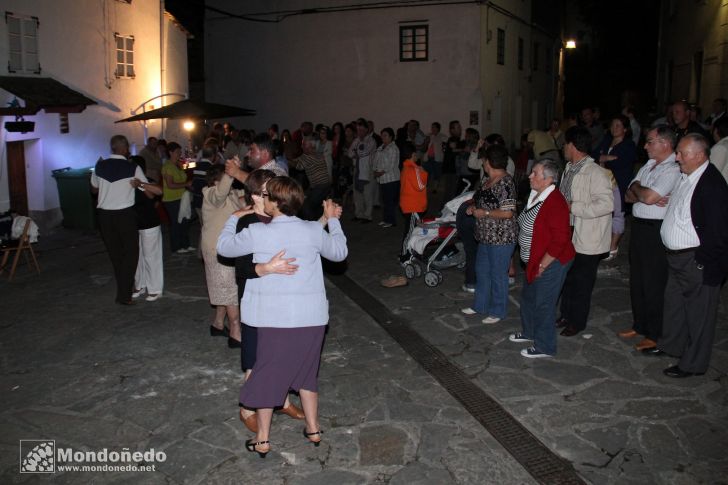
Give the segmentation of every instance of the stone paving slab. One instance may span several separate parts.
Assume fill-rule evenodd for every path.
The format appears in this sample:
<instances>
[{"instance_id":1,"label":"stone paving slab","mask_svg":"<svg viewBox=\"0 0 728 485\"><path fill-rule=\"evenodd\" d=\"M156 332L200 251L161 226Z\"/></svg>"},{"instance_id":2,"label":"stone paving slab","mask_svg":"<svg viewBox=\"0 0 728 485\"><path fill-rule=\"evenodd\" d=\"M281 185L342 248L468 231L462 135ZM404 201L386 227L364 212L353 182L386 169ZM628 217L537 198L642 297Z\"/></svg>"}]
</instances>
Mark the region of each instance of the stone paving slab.
<instances>
[{"instance_id":1,"label":"stone paving slab","mask_svg":"<svg viewBox=\"0 0 728 485\"><path fill-rule=\"evenodd\" d=\"M322 357L320 409L325 442L317 449L302 439L302 422L275 415L272 433L273 450L265 460L243 450L243 441L251 436L237 419L237 400L241 379L239 352L227 349L225 340L209 337L207 328L212 312L207 304L203 269L196 257L173 255L165 260L166 295L156 303L142 302L130 308L114 305L110 264L98 237L60 229L40 243L41 276L34 276L21 269L12 284L0 280L0 475L0 483L244 483L293 484L396 483L521 484L535 482L460 405L402 351L374 321L333 286L328 285L332 317ZM87 451L99 449L164 450L168 458L153 472L68 472L45 476L18 473L18 443L19 439L55 439L57 445Z\"/></svg>"},{"instance_id":2,"label":"stone paving slab","mask_svg":"<svg viewBox=\"0 0 728 485\"><path fill-rule=\"evenodd\" d=\"M396 313L411 322L412 327L444 353L550 448L573 463L582 477L594 484L619 483L725 483L728 476L728 457L725 453L728 433L728 290L723 290L711 368L705 376L679 380L666 377L660 371L674 363L674 359L646 357L631 348L636 341L624 342L615 333L631 324L626 254L621 254L614 264L602 263L592 302L592 309L587 330L576 338L558 337L558 354L555 359L531 360L522 358L518 353L525 345L507 341L509 333L520 330L518 302L523 274L519 273L516 286L511 289L508 317L495 325L484 325L477 316L463 316L459 310L472 302L472 296L460 290L463 280L462 271L455 269L443 270L443 284L434 288L427 287L422 278L412 280L407 287L390 289L381 287L379 281L390 274L401 274L396 258L401 236L400 227L387 229L345 221L344 227L350 242L349 276ZM627 247L629 234L621 245Z\"/></svg>"}]
</instances>

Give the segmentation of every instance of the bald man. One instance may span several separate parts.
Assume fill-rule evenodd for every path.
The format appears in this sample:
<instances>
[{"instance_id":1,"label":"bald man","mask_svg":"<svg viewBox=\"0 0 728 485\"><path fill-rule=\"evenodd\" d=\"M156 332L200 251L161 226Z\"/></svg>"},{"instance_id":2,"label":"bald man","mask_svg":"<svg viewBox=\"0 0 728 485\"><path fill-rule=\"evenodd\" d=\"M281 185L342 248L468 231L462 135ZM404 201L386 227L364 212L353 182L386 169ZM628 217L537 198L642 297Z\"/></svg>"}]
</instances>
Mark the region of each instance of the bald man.
<instances>
[{"instance_id":1,"label":"bald man","mask_svg":"<svg viewBox=\"0 0 728 485\"><path fill-rule=\"evenodd\" d=\"M682 175L670 198L666 215L661 228L660 235L667 252L668 278L664 296L664 310L663 331L653 355L667 354L680 358L679 362L663 371L667 377L681 378L704 374L708 368L714 339L720 288L728 273L728 185L718 170L709 160L709 143L702 135L692 133L684 135L677 147L677 158Z\"/></svg>"}]
</instances>

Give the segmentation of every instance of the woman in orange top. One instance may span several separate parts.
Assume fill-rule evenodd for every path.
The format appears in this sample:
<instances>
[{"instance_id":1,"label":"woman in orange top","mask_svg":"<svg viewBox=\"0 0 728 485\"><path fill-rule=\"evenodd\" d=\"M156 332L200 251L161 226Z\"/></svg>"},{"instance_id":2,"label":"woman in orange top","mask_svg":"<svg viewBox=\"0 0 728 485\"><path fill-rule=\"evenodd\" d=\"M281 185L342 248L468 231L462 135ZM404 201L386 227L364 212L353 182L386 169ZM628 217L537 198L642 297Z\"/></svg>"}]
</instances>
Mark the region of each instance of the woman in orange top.
<instances>
[{"instance_id":1,"label":"woman in orange top","mask_svg":"<svg viewBox=\"0 0 728 485\"><path fill-rule=\"evenodd\" d=\"M406 142L399 150L404 161L400 176L400 207L406 220L409 219L409 224L405 223L405 229L400 251L400 262L406 262L410 256L407 242L418 221L427 209L427 183L428 173L421 167L415 147L411 142Z\"/></svg>"}]
</instances>

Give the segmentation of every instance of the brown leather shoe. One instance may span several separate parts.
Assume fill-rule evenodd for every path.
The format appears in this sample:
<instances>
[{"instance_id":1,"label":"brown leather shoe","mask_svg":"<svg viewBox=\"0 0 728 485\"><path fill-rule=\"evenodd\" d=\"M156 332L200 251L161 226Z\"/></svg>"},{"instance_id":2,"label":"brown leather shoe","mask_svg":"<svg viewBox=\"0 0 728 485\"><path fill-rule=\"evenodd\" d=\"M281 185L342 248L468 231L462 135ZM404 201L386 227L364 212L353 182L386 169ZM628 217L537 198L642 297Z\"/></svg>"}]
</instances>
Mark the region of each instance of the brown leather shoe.
<instances>
[{"instance_id":1,"label":"brown leather shoe","mask_svg":"<svg viewBox=\"0 0 728 485\"><path fill-rule=\"evenodd\" d=\"M561 337L562 336L570 337L576 335L581 331L570 325L566 325L560 333Z\"/></svg>"},{"instance_id":2,"label":"brown leather shoe","mask_svg":"<svg viewBox=\"0 0 728 485\"><path fill-rule=\"evenodd\" d=\"M302 409L293 404L294 403L289 402L288 406L281 408L278 412L285 414L289 416L294 419L302 420L305 419L305 415Z\"/></svg>"},{"instance_id":3,"label":"brown leather shoe","mask_svg":"<svg viewBox=\"0 0 728 485\"><path fill-rule=\"evenodd\" d=\"M640 350L656 348L657 344L656 342L648 338L644 338L644 339L639 342L639 343L635 345L635 349Z\"/></svg>"},{"instance_id":4,"label":"brown leather shoe","mask_svg":"<svg viewBox=\"0 0 728 485\"><path fill-rule=\"evenodd\" d=\"M634 337L638 335L636 331L632 329L627 329L618 332L618 336L622 338L630 338Z\"/></svg>"},{"instance_id":5,"label":"brown leather shoe","mask_svg":"<svg viewBox=\"0 0 728 485\"><path fill-rule=\"evenodd\" d=\"M248 430L254 433L258 433L258 428L256 414L254 413L250 415L246 418L244 417L243 408L240 408L239 416L240 414L240 419Z\"/></svg>"}]
</instances>

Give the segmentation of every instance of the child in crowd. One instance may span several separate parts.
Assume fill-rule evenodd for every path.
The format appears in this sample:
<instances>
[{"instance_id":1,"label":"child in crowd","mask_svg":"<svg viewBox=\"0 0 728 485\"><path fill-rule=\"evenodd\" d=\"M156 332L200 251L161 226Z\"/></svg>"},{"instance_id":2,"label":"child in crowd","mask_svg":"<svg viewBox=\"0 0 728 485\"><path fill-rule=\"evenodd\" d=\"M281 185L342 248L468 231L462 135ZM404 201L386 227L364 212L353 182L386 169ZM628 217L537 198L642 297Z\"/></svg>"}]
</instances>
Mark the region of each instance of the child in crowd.
<instances>
[{"instance_id":1,"label":"child in crowd","mask_svg":"<svg viewBox=\"0 0 728 485\"><path fill-rule=\"evenodd\" d=\"M427 209L427 188L428 174L421 166L421 162L414 146L410 141L402 145L401 154L404 160L400 178L400 207L406 220L404 234L401 247L400 262L409 260L410 254L407 243L417 223Z\"/></svg>"}]
</instances>

